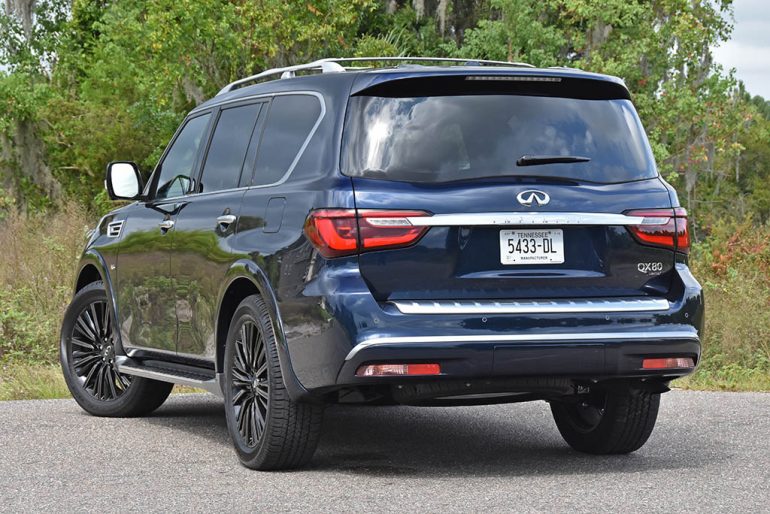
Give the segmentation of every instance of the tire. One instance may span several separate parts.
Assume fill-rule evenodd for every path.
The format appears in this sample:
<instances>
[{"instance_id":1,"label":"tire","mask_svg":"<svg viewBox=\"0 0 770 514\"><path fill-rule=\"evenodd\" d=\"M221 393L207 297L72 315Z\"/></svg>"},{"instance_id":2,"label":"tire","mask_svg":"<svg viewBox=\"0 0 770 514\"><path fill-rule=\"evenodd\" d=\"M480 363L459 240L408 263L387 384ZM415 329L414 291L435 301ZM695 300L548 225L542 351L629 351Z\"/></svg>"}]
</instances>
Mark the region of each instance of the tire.
<instances>
[{"instance_id":1,"label":"tire","mask_svg":"<svg viewBox=\"0 0 770 514\"><path fill-rule=\"evenodd\" d=\"M225 352L223 386L227 426L240 462L248 468L259 470L275 470L301 467L311 460L319 439L323 412L323 406L292 401L285 387L279 362L276 338L271 317L265 303L259 295L252 295L243 300L235 311L229 328Z\"/></svg>"},{"instance_id":2,"label":"tire","mask_svg":"<svg viewBox=\"0 0 770 514\"><path fill-rule=\"evenodd\" d=\"M87 412L95 416L112 417L134 417L148 414L163 404L173 388L173 384L117 373L114 364L115 324L103 284L100 280L88 285L78 292L65 312L60 339L60 361L66 383L75 401Z\"/></svg>"},{"instance_id":3,"label":"tire","mask_svg":"<svg viewBox=\"0 0 770 514\"><path fill-rule=\"evenodd\" d=\"M660 394L633 388L625 388L593 391L581 403L551 402L551 410L558 429L564 439L573 449L590 454L625 454L635 451L643 446L651 434L656 421L660 400Z\"/></svg>"}]
</instances>

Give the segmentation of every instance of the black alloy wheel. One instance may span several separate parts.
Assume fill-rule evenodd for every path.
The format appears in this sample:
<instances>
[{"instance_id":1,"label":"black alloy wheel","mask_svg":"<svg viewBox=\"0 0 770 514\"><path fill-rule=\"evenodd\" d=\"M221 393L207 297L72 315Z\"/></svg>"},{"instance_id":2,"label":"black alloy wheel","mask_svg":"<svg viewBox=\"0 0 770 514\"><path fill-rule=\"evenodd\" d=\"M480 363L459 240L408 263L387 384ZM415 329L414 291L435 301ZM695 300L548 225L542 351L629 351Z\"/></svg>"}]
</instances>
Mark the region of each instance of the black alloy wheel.
<instances>
[{"instance_id":1,"label":"black alloy wheel","mask_svg":"<svg viewBox=\"0 0 770 514\"><path fill-rule=\"evenodd\" d=\"M270 385L268 373L268 366L265 343L257 326L253 321L248 320L243 323L238 336L235 341L235 350L232 369L231 396L238 430L245 444L250 447L256 447L265 430L266 421L270 405Z\"/></svg>"},{"instance_id":2,"label":"black alloy wheel","mask_svg":"<svg viewBox=\"0 0 770 514\"><path fill-rule=\"evenodd\" d=\"M166 400L174 384L119 373L115 363L118 339L117 327L103 282L99 281L86 286L75 295L64 316L60 341L60 360L65 380L73 397L84 410L93 415L112 417L129 417L147 414L159 407Z\"/></svg>"},{"instance_id":3,"label":"black alloy wheel","mask_svg":"<svg viewBox=\"0 0 770 514\"><path fill-rule=\"evenodd\" d=\"M118 373L114 364L115 354L115 342L109 309L106 301L94 301L83 308L77 317L69 338L71 349L71 361L73 369L83 388L97 399L103 401L110 401L116 399L125 393L131 384L131 377Z\"/></svg>"},{"instance_id":4,"label":"black alloy wheel","mask_svg":"<svg viewBox=\"0 0 770 514\"><path fill-rule=\"evenodd\" d=\"M231 321L225 346L222 387L228 429L240 462L251 469L268 470L297 468L309 462L319 440L323 409L321 404L293 400L287 391L279 355L279 342L276 337L274 316L261 296L255 294L244 299L235 311Z\"/></svg>"}]
</instances>

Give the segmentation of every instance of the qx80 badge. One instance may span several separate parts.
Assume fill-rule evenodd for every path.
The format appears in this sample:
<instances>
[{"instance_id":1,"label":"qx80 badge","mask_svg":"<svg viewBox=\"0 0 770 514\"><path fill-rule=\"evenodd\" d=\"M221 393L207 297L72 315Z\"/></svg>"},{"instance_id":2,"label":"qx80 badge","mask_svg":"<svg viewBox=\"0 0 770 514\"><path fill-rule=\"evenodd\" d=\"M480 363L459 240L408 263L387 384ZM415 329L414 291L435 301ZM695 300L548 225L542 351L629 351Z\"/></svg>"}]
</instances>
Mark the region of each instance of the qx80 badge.
<instances>
[{"instance_id":1,"label":"qx80 badge","mask_svg":"<svg viewBox=\"0 0 770 514\"><path fill-rule=\"evenodd\" d=\"M663 262L640 262L637 266L638 271L645 274L652 275L658 275L662 273L663 269Z\"/></svg>"}]
</instances>

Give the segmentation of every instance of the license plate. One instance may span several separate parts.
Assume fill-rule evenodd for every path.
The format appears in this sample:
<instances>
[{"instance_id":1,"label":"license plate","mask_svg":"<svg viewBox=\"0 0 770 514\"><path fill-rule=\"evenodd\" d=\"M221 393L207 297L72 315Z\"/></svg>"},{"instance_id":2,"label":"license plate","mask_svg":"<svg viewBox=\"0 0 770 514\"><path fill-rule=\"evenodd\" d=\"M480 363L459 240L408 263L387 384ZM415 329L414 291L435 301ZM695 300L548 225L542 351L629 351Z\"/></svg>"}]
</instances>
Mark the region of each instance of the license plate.
<instances>
[{"instance_id":1,"label":"license plate","mask_svg":"<svg viewBox=\"0 0 770 514\"><path fill-rule=\"evenodd\" d=\"M505 265L548 264L559 264L564 263L563 231L559 229L536 229L532 230L500 230L500 253L501 263Z\"/></svg>"}]
</instances>

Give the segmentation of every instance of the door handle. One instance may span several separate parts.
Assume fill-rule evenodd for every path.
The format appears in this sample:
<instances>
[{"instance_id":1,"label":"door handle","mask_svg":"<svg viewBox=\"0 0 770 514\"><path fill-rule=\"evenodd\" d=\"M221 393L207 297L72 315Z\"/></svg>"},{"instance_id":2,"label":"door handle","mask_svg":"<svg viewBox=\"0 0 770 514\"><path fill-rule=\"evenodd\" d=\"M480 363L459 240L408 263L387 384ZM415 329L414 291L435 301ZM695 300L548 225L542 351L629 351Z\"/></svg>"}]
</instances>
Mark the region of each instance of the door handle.
<instances>
[{"instance_id":1,"label":"door handle","mask_svg":"<svg viewBox=\"0 0 770 514\"><path fill-rule=\"evenodd\" d=\"M166 231L174 227L175 223L173 220L164 220L158 224L162 231L163 230Z\"/></svg>"},{"instance_id":2,"label":"door handle","mask_svg":"<svg viewBox=\"0 0 770 514\"><path fill-rule=\"evenodd\" d=\"M237 220L236 216L231 214L227 214L229 215L222 215L218 217L217 218L217 223L223 227L224 228L226 228L234 222Z\"/></svg>"}]
</instances>

